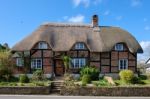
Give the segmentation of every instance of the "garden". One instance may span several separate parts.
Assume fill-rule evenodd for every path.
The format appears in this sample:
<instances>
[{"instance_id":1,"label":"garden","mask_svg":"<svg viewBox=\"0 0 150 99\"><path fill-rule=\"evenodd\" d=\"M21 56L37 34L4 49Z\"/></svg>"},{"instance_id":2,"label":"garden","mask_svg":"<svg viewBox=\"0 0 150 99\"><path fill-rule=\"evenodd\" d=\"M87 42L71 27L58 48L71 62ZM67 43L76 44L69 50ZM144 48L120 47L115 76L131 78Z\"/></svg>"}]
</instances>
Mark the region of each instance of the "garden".
<instances>
[{"instance_id":1,"label":"garden","mask_svg":"<svg viewBox=\"0 0 150 99\"><path fill-rule=\"evenodd\" d=\"M42 70L38 70L34 71L33 75L31 78L27 78L29 77L25 74L23 74L18 77L14 77L13 74L13 69L15 66L16 65L12 62L11 55L10 51L6 49L4 49L2 50L1 48L0 53L0 85L1 87L8 86L50 86L51 84L51 80L46 78L44 75L43 71Z\"/></svg>"},{"instance_id":2,"label":"garden","mask_svg":"<svg viewBox=\"0 0 150 99\"><path fill-rule=\"evenodd\" d=\"M99 71L98 69L93 66L86 66L82 68L81 67L80 73L80 77L76 78L71 75L73 74L65 74L64 79L65 79L65 83L63 84L67 87L76 86L87 86L91 87L89 86L96 87L113 87L117 86L128 87L136 86L140 87L145 86L150 86L150 74L140 75L136 75L130 70L121 70L119 74L119 78L118 79L114 79L111 77L107 76L103 76L99 77L100 72Z\"/></svg>"}]
</instances>

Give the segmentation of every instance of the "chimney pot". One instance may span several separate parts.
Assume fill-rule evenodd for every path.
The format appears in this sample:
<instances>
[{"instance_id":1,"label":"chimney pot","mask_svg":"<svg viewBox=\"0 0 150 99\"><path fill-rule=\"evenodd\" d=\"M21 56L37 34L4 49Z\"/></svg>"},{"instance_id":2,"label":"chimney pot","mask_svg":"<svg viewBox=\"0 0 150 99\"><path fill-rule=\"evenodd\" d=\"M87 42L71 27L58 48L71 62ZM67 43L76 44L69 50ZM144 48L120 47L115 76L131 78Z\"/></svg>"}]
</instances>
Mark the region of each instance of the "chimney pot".
<instances>
[{"instance_id":1,"label":"chimney pot","mask_svg":"<svg viewBox=\"0 0 150 99\"><path fill-rule=\"evenodd\" d=\"M98 15L93 15L92 20L92 25L93 27L97 27L98 25Z\"/></svg>"}]
</instances>

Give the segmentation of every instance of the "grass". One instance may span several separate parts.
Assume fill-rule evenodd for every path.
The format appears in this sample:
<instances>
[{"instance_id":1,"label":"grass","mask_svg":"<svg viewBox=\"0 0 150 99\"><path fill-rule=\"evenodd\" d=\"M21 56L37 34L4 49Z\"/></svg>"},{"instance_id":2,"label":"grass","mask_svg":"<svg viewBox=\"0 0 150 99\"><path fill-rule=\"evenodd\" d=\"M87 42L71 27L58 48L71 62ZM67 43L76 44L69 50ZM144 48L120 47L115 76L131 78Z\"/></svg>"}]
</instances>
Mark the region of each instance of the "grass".
<instances>
[{"instance_id":1,"label":"grass","mask_svg":"<svg viewBox=\"0 0 150 99\"><path fill-rule=\"evenodd\" d=\"M0 82L0 87L4 87L17 86L30 86L28 87L37 86L49 86L51 83L51 81L36 81L34 82L27 83L13 82Z\"/></svg>"}]
</instances>

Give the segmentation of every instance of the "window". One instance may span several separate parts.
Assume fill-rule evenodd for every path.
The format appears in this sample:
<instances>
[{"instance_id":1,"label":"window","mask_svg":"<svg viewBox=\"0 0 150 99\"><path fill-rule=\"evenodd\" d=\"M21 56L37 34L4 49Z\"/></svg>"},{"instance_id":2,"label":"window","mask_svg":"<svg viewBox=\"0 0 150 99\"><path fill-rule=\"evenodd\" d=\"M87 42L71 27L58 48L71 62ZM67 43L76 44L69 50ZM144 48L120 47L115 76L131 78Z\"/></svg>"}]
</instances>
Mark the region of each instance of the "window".
<instances>
[{"instance_id":1,"label":"window","mask_svg":"<svg viewBox=\"0 0 150 99\"><path fill-rule=\"evenodd\" d=\"M126 59L120 59L119 62L119 70L129 69L128 68L128 60Z\"/></svg>"},{"instance_id":2,"label":"window","mask_svg":"<svg viewBox=\"0 0 150 99\"><path fill-rule=\"evenodd\" d=\"M39 42L39 46L38 44L39 49L47 49L48 47L47 43L45 42Z\"/></svg>"},{"instance_id":3,"label":"window","mask_svg":"<svg viewBox=\"0 0 150 99\"><path fill-rule=\"evenodd\" d=\"M80 68L86 65L86 59L84 58L73 58L72 61L72 67L75 68Z\"/></svg>"},{"instance_id":4,"label":"window","mask_svg":"<svg viewBox=\"0 0 150 99\"><path fill-rule=\"evenodd\" d=\"M42 67L42 59L32 59L31 64L31 68L37 69L41 69Z\"/></svg>"},{"instance_id":5,"label":"window","mask_svg":"<svg viewBox=\"0 0 150 99\"><path fill-rule=\"evenodd\" d=\"M23 63L24 63L23 59L21 58L16 58L16 65L20 67L24 65Z\"/></svg>"},{"instance_id":6,"label":"window","mask_svg":"<svg viewBox=\"0 0 150 99\"><path fill-rule=\"evenodd\" d=\"M116 44L115 46L115 50L119 51L123 51L123 44Z\"/></svg>"},{"instance_id":7,"label":"window","mask_svg":"<svg viewBox=\"0 0 150 99\"><path fill-rule=\"evenodd\" d=\"M84 43L78 43L75 45L75 49L85 49L85 47Z\"/></svg>"}]
</instances>

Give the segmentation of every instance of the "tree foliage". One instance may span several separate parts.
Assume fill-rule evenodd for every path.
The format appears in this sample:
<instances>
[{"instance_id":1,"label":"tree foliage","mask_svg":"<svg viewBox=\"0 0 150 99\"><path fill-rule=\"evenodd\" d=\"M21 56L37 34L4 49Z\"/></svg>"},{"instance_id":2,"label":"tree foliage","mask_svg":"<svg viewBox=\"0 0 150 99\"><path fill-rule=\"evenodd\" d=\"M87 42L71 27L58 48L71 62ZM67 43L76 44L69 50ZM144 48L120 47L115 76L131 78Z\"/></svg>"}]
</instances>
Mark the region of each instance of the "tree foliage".
<instances>
[{"instance_id":1,"label":"tree foliage","mask_svg":"<svg viewBox=\"0 0 150 99\"><path fill-rule=\"evenodd\" d=\"M71 58L69 56L63 55L62 57L65 68L65 74L67 72L70 66L70 64Z\"/></svg>"}]
</instances>

